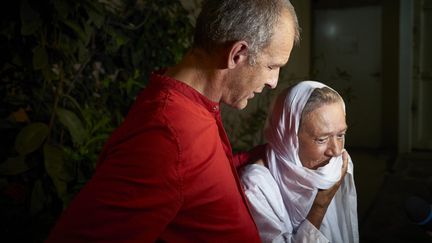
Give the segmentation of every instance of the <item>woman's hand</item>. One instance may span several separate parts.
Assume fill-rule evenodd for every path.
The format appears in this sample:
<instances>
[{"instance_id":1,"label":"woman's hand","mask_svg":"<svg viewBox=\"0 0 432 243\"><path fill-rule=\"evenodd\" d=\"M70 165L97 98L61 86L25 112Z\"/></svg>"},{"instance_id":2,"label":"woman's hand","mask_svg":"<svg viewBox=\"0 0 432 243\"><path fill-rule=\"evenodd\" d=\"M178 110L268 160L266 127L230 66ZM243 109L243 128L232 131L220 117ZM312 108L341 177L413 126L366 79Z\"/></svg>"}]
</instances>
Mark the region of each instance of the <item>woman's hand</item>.
<instances>
[{"instance_id":1,"label":"woman's hand","mask_svg":"<svg viewBox=\"0 0 432 243\"><path fill-rule=\"evenodd\" d=\"M335 185L328 189L322 190L324 189L319 189L316 196L312 206L306 218L309 221L318 229L319 229L323 219L329 205L340 186L347 172L348 166L348 154L345 149L342 154L343 163L341 170L342 170L341 177L338 182L335 183Z\"/></svg>"}]
</instances>

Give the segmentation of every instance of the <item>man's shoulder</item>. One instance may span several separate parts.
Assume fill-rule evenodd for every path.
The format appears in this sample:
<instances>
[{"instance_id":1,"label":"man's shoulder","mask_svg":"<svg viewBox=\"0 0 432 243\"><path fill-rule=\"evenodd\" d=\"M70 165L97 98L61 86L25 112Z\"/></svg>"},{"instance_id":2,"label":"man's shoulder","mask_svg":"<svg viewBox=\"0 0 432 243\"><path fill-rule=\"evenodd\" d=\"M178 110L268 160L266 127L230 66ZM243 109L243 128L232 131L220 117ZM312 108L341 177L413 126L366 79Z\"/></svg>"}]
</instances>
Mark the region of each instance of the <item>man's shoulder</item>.
<instances>
[{"instance_id":1,"label":"man's shoulder","mask_svg":"<svg viewBox=\"0 0 432 243\"><path fill-rule=\"evenodd\" d=\"M202 105L197 102L190 99L175 91L171 91L167 94L167 98L165 104L165 114L170 115L180 118L178 119L194 120L197 122L209 120L214 120L209 111Z\"/></svg>"},{"instance_id":2,"label":"man's shoulder","mask_svg":"<svg viewBox=\"0 0 432 243\"><path fill-rule=\"evenodd\" d=\"M162 90L158 90L156 93L148 92L143 92L138 96L137 100L133 106L131 110L132 112L134 107L138 107L139 112L151 113L157 117L161 115L163 116L167 116L168 119L172 120L173 117L180 119L207 119L211 118L209 111L202 105L192 100L188 97L182 94L174 89L166 89Z\"/></svg>"},{"instance_id":3,"label":"man's shoulder","mask_svg":"<svg viewBox=\"0 0 432 243\"><path fill-rule=\"evenodd\" d=\"M204 136L212 138L212 134L218 134L218 132L215 118L211 116L210 112L201 105L183 96L174 90L161 90L156 93L158 94L145 92L141 93L129 112L127 118L122 126L127 128L129 132L133 131L142 135L149 133L158 134L175 138L177 143L189 143L195 140L204 141L199 139Z\"/></svg>"}]
</instances>

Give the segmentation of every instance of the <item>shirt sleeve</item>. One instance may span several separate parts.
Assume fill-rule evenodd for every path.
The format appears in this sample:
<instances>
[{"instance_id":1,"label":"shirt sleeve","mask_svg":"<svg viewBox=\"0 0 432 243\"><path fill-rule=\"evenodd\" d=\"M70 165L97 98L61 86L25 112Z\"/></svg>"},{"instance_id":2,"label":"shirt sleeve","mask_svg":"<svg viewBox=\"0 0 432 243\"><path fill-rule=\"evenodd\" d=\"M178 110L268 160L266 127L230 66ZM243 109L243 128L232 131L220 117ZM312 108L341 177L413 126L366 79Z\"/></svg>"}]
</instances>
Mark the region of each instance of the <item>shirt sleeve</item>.
<instances>
[{"instance_id":1,"label":"shirt sleeve","mask_svg":"<svg viewBox=\"0 0 432 243\"><path fill-rule=\"evenodd\" d=\"M294 232L288 213L285 207L277 185L270 173L265 167L258 165L248 165L242 172L242 182L244 186L245 192L249 202L252 214L257 225L262 242L283 242L287 243L296 242L316 242L321 243L330 241L325 236L306 219L301 223L296 232Z\"/></svg>"},{"instance_id":2,"label":"shirt sleeve","mask_svg":"<svg viewBox=\"0 0 432 243\"><path fill-rule=\"evenodd\" d=\"M250 157L250 156L249 152L245 152L244 151L236 153L233 156L233 163L236 168L238 168L244 165L249 161Z\"/></svg>"},{"instance_id":3,"label":"shirt sleeve","mask_svg":"<svg viewBox=\"0 0 432 243\"><path fill-rule=\"evenodd\" d=\"M233 163L236 168L240 167L258 158L264 158L265 154L265 149L267 144L260 144L262 145L258 145L249 151L245 152L244 151L242 152L235 153L233 156Z\"/></svg>"}]
</instances>

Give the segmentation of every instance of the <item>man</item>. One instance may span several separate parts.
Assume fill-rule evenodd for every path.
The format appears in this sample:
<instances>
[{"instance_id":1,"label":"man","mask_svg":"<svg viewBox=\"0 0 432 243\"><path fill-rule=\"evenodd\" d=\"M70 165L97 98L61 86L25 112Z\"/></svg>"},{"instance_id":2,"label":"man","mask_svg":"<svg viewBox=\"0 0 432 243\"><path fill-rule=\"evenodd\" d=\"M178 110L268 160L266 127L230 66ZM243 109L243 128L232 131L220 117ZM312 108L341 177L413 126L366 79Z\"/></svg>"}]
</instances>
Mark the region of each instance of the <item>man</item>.
<instances>
[{"instance_id":1,"label":"man","mask_svg":"<svg viewBox=\"0 0 432 243\"><path fill-rule=\"evenodd\" d=\"M65 211L50 235L48 242L152 242L156 241L179 242L259 242L260 238L250 212L235 169L249 159L249 155L234 156L221 122L219 107L221 102L240 109L244 108L255 93L260 93L266 85L273 89L276 85L280 68L287 63L294 43L299 37L297 19L292 5L286 0L211 0L204 3L197 24L193 47L177 65L152 74L150 83L137 98L123 124L114 132L104 148L94 175ZM320 208L310 213L318 220L326 211ZM333 197L332 193L321 196L325 199Z\"/></svg>"}]
</instances>

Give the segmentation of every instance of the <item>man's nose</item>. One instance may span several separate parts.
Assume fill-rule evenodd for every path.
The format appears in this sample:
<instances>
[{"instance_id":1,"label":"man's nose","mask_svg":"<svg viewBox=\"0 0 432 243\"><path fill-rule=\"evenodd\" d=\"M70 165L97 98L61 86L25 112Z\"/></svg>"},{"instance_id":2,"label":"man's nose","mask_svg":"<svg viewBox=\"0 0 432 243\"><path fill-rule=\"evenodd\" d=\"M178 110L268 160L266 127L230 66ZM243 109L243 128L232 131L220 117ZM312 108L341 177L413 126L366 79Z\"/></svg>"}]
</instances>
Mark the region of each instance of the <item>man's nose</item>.
<instances>
[{"instance_id":1,"label":"man's nose","mask_svg":"<svg viewBox=\"0 0 432 243\"><path fill-rule=\"evenodd\" d=\"M327 156L336 157L342 154L343 146L343 142L340 142L336 137L332 137L329 142L327 150Z\"/></svg>"},{"instance_id":2,"label":"man's nose","mask_svg":"<svg viewBox=\"0 0 432 243\"><path fill-rule=\"evenodd\" d=\"M271 78L266 82L266 86L272 89L276 88L278 81L278 76Z\"/></svg>"}]
</instances>

